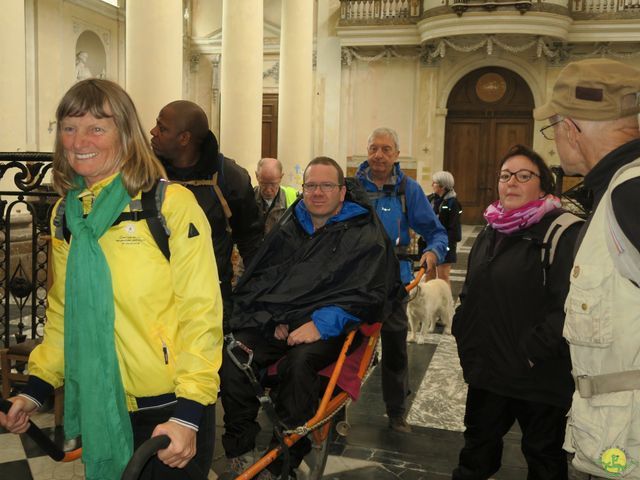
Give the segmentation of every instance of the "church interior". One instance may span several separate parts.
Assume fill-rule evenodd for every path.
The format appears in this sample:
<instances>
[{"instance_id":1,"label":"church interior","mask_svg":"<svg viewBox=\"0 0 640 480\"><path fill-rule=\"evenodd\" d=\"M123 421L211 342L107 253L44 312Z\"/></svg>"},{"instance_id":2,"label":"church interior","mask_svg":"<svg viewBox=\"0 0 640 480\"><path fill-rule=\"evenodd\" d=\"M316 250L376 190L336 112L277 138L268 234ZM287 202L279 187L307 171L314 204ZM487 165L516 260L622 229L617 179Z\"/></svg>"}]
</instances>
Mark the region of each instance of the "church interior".
<instances>
[{"instance_id":1,"label":"church interior","mask_svg":"<svg viewBox=\"0 0 640 480\"><path fill-rule=\"evenodd\" d=\"M0 339L4 348L26 338L41 336L46 317L47 242L41 231L54 192L48 187L48 166L39 154L52 152L56 133L55 108L65 91L77 81L95 77L111 80L125 88L133 100L147 133L154 127L159 110L172 100L191 100L203 109L222 152L253 175L260 157L279 158L284 168L283 184L300 190L304 166L317 155L334 158L350 176L367 157L367 136L378 126L397 130L400 167L430 194L432 174L443 169L452 173L462 208L463 233L456 264L451 267L451 283L455 300L464 280L468 254L483 221L482 212L497 196L495 180L499 160L512 144L532 146L551 167L560 164L555 144L537 132L548 123L534 120L531 111L547 101L559 72L568 62L589 58L612 58L640 68L640 0L11 0L3 2L0 18L0 160L2 311ZM387 427L378 372L374 371L365 385L361 399L348 407L349 435L331 435L325 479L449 479L461 447L466 390L453 337L439 328L421 344L409 344L410 386L409 434L392 433ZM48 458L26 435L12 435L0 428L0 480L84 479L81 462L59 464ZM519 443L520 433L516 427L505 438L503 464L495 480L525 480L527 471ZM33 418L53 440L62 443L63 435L54 418L53 405ZM219 439L223 429L221 411L217 416L214 466L208 477L215 480L224 468L225 458ZM561 186L568 188L576 182L567 178ZM26 283L28 292L21 295L18 286Z\"/></svg>"}]
</instances>

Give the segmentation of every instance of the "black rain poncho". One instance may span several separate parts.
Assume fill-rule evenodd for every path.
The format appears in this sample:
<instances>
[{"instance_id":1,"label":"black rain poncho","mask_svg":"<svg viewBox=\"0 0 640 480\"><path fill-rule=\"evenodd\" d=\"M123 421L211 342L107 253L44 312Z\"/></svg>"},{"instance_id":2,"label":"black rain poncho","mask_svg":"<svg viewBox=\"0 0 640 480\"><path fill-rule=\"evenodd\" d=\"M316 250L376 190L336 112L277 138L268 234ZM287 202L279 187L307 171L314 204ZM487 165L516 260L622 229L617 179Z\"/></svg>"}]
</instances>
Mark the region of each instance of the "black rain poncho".
<instances>
[{"instance_id":1,"label":"black rain poncho","mask_svg":"<svg viewBox=\"0 0 640 480\"><path fill-rule=\"evenodd\" d=\"M366 209L366 213L328 225L309 235L304 230L294 212L296 201L265 239L262 246L240 280L234 292L234 307L231 323L232 330L256 327L272 332L277 324L288 324L290 331L311 320L311 314L320 307L335 305L364 322L371 323L381 321L389 315L391 298L405 294L399 276L399 267L386 233L369 205L353 192L355 186L351 185L346 199L358 203Z\"/></svg>"}]
</instances>

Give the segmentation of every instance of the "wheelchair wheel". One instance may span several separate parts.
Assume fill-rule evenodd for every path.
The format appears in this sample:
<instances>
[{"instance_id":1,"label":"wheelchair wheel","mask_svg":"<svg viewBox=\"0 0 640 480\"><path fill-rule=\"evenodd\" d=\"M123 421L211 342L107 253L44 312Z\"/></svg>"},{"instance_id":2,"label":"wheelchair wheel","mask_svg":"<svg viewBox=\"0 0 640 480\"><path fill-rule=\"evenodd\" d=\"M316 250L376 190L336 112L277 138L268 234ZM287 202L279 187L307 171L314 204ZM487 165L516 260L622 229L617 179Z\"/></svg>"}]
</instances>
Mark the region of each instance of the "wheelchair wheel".
<instances>
[{"instance_id":1,"label":"wheelchair wheel","mask_svg":"<svg viewBox=\"0 0 640 480\"><path fill-rule=\"evenodd\" d=\"M333 420L328 425L329 432L324 440L319 443L313 442L311 451L305 456L304 461L307 464L309 471L307 478L309 480L320 480L322 478L327 461L329 452L329 446L332 440L333 426Z\"/></svg>"}]
</instances>

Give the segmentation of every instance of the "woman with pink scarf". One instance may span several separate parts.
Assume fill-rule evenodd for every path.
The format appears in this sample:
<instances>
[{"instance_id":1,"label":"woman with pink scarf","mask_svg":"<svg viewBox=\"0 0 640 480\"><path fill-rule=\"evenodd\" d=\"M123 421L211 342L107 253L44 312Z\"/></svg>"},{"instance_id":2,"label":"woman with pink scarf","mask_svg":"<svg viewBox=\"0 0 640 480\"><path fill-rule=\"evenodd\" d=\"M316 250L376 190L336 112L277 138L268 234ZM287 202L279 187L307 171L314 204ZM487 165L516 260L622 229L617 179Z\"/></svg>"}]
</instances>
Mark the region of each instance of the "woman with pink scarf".
<instances>
[{"instance_id":1,"label":"woman with pink scarf","mask_svg":"<svg viewBox=\"0 0 640 480\"><path fill-rule=\"evenodd\" d=\"M562 449L566 416L574 389L568 348L562 336L564 317L563 305L568 291L574 244L580 228L579 224L572 225L559 238L553 262L549 265L542 261L543 239L550 225L563 211L559 199L553 195L554 181L551 171L539 155L527 147L515 145L502 160L496 178L499 199L486 209L484 216L488 224L476 239L469 256L467 275L453 322L453 329L465 380L469 385L466 403L464 445L459 456L459 463L452 476L453 480L485 480L500 469L504 436L517 421L522 432L521 448L528 464L528 480L567 480L567 459Z\"/></svg>"}]
</instances>

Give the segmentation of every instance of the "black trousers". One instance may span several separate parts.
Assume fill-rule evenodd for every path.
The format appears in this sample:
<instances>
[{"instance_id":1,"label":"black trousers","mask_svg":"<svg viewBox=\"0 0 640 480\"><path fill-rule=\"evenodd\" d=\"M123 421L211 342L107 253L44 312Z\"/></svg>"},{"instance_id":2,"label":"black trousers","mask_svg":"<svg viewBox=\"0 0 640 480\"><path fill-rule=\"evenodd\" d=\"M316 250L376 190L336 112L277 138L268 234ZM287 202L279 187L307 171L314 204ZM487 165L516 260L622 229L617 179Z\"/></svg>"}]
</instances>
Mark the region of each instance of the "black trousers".
<instances>
[{"instance_id":1,"label":"black trousers","mask_svg":"<svg viewBox=\"0 0 640 480\"><path fill-rule=\"evenodd\" d=\"M567 480L568 476L567 456L562 447L564 439L567 409L550 405L507 397L470 386L468 391L464 421L466 429L464 434L465 444L459 455L459 466L453 471L452 480L485 480L500 469L504 437L517 419L522 433L521 448L527 462L528 470L527 480Z\"/></svg>"},{"instance_id":2,"label":"black trousers","mask_svg":"<svg viewBox=\"0 0 640 480\"><path fill-rule=\"evenodd\" d=\"M196 438L196 456L190 461L196 463L205 476L207 476L212 464L214 450L215 430L215 404L205 407ZM138 448L142 443L150 438L153 431L158 424L166 422L173 415L174 407L170 406L162 408L145 410L130 413L130 417L134 436L134 449ZM139 480L191 480L184 469L172 468L167 466L154 455L147 464L140 475Z\"/></svg>"},{"instance_id":3,"label":"black trousers","mask_svg":"<svg viewBox=\"0 0 640 480\"><path fill-rule=\"evenodd\" d=\"M408 331L408 321L405 302L398 301L394 304L391 315L384 321L381 331L381 341L382 351L381 372L383 397L386 407L386 412L389 417L404 417L406 412L406 399L409 394L408 373L407 335Z\"/></svg>"},{"instance_id":4,"label":"black trousers","mask_svg":"<svg viewBox=\"0 0 640 480\"><path fill-rule=\"evenodd\" d=\"M265 337L258 329L246 329L234 333L235 338L254 351L252 367L257 377L266 368L280 359L277 368L277 387L272 393L279 418L289 427L301 426L314 415L320 394L321 382L317 372L337 359L344 342L344 335L308 344L302 344L291 347L283 341ZM224 419L225 431L222 437L223 447L228 458L236 457L255 449L255 440L260 428L256 420L259 408L259 403L247 377L231 360L225 349L221 372L221 397L224 410ZM311 448L310 440L303 438L290 448L290 467L296 468ZM278 472L279 463L275 461L270 471Z\"/></svg>"}]
</instances>

